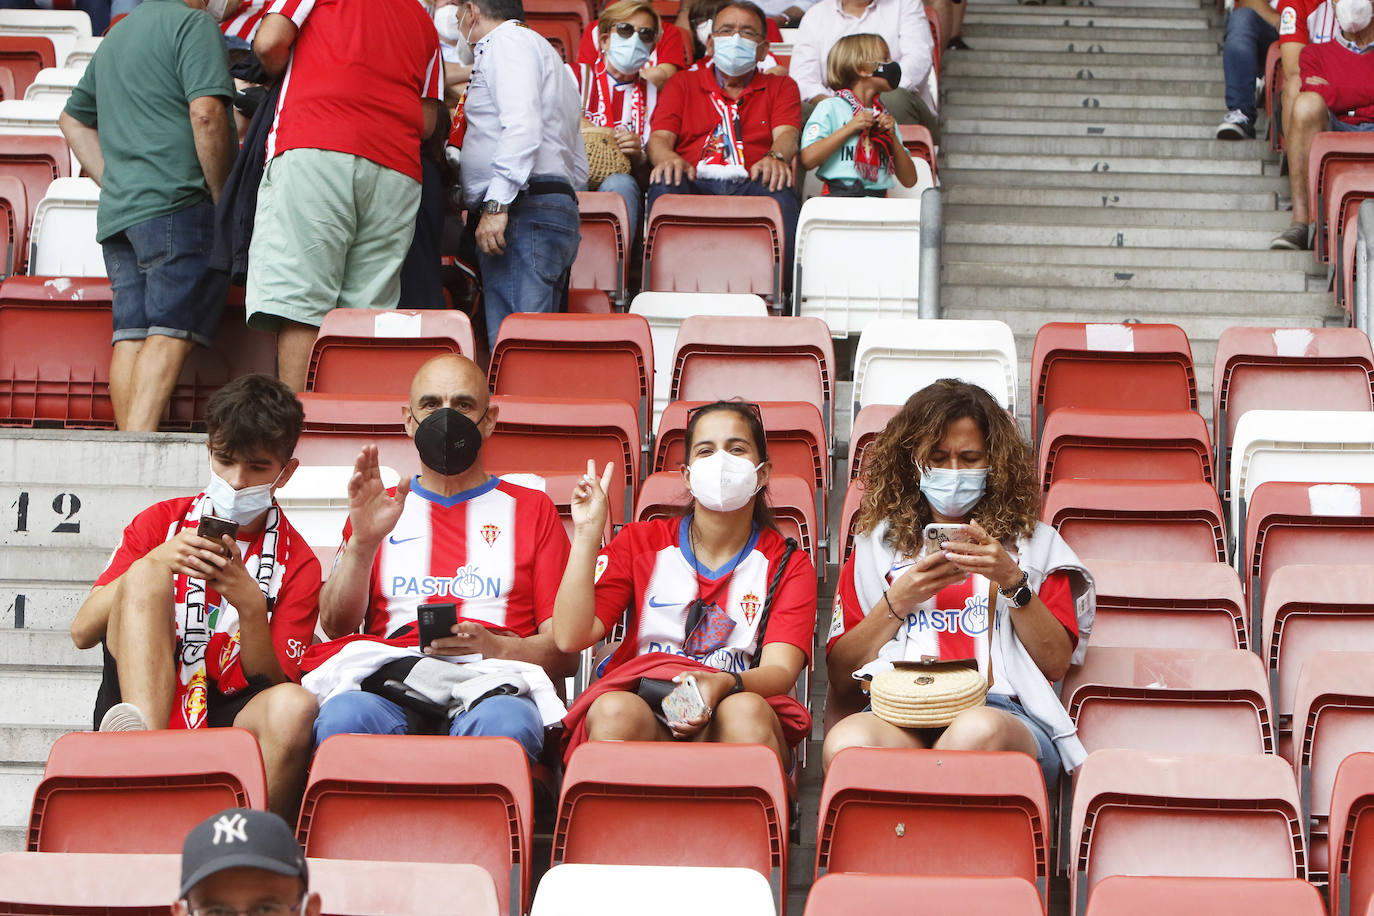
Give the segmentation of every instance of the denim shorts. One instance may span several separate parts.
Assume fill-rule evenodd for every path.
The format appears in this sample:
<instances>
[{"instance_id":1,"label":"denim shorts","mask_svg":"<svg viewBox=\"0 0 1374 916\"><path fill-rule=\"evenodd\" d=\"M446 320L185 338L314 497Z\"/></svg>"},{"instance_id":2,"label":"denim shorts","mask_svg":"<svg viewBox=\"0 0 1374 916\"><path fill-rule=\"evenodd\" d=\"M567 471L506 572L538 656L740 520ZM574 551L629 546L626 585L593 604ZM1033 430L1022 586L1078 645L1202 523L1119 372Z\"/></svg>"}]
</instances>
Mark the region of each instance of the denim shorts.
<instances>
[{"instance_id":1,"label":"denim shorts","mask_svg":"<svg viewBox=\"0 0 1374 916\"><path fill-rule=\"evenodd\" d=\"M1329 112L1329 130L1339 132L1365 132L1374 131L1374 122L1367 122L1359 124L1351 124L1341 120L1334 112Z\"/></svg>"},{"instance_id":2,"label":"denim shorts","mask_svg":"<svg viewBox=\"0 0 1374 916\"><path fill-rule=\"evenodd\" d=\"M1007 712L1019 719L1033 736L1037 745L1037 761L1041 769L1047 788L1053 788L1057 781L1061 770L1061 759L1051 735L1027 713L1017 699L1004 695L989 693L985 701L986 706Z\"/></svg>"},{"instance_id":3,"label":"denim shorts","mask_svg":"<svg viewBox=\"0 0 1374 916\"><path fill-rule=\"evenodd\" d=\"M207 347L211 344L223 312L229 283L225 273L208 269L214 241L214 205L206 202L135 224L104 240L102 247L112 291L113 311L113 342L144 339L151 334L189 340Z\"/></svg>"}]
</instances>

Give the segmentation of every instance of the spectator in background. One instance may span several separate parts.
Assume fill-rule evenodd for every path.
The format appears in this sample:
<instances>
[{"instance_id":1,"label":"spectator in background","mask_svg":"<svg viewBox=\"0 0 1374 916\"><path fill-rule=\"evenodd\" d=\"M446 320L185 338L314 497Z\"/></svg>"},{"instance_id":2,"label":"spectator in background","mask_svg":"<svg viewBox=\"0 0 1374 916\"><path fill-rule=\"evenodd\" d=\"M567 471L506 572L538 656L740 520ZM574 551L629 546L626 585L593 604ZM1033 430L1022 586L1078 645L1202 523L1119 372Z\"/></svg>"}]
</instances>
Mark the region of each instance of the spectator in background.
<instances>
[{"instance_id":1,"label":"spectator in background","mask_svg":"<svg viewBox=\"0 0 1374 916\"><path fill-rule=\"evenodd\" d=\"M710 66L711 60L706 46L710 38L711 25L717 11L726 4L727 0L695 0L690 5L684 4L679 10L678 25L688 30L692 37L692 67ZM787 68L781 65L770 50L757 64L758 71L780 76L787 76ZM769 44L782 41L781 31L773 18L767 18L766 23L766 39Z\"/></svg>"},{"instance_id":2,"label":"spectator in background","mask_svg":"<svg viewBox=\"0 0 1374 916\"><path fill-rule=\"evenodd\" d=\"M287 823L275 814L244 808L222 810L191 829L182 845L180 894L172 909L173 916L222 916L245 913L255 916L320 916L321 896L308 890L308 870L304 853Z\"/></svg>"},{"instance_id":3,"label":"spectator in background","mask_svg":"<svg viewBox=\"0 0 1374 916\"><path fill-rule=\"evenodd\" d=\"M927 80L933 62L934 40L922 4L916 0L819 0L803 17L795 41L789 70L806 105L803 115L809 118L811 107L835 93L827 84L825 62L832 47L843 36L861 33L877 34L884 40L900 67L902 85L881 94L881 102L899 124L923 124L938 143L937 101L930 95Z\"/></svg>"},{"instance_id":4,"label":"spectator in background","mask_svg":"<svg viewBox=\"0 0 1374 916\"><path fill-rule=\"evenodd\" d=\"M895 177L906 187L912 187L917 181L916 168L901 139L894 117L883 109L878 96L900 82L900 65L891 60L886 43L877 35L862 34L843 37L832 48L827 61L827 86L839 93L817 104L803 132L802 168L816 169L828 196L885 196Z\"/></svg>"},{"instance_id":5,"label":"spectator in background","mask_svg":"<svg viewBox=\"0 0 1374 916\"><path fill-rule=\"evenodd\" d=\"M757 65L767 55L766 18L758 6L748 0L731 0L716 12L707 49L712 63L674 76L659 96L647 150L652 164L648 200L650 212L657 197L667 193L719 195L769 196L779 203L785 228L784 264L790 264L800 204L793 180L793 163L797 152L801 115L796 85L787 77L758 72Z\"/></svg>"},{"instance_id":6,"label":"spectator in background","mask_svg":"<svg viewBox=\"0 0 1374 916\"><path fill-rule=\"evenodd\" d=\"M432 20L415 0L312 0L274 0L253 37L253 50L269 76L285 75L267 147L268 160L259 190L249 261L246 300L249 325L278 335L278 374L296 392L304 389L313 341L325 314L335 307L394 309L398 305L401 265L412 239L421 192L420 144L435 128L444 90L438 40Z\"/></svg>"},{"instance_id":7,"label":"spectator in background","mask_svg":"<svg viewBox=\"0 0 1374 916\"><path fill-rule=\"evenodd\" d=\"M36 9L53 10L71 9L84 10L90 17L92 34L99 37L109 26L113 15L130 12L137 3L129 0L114 0L114 6L119 8L112 12L112 0L0 0L0 9ZM62 68L64 61L58 60L55 65Z\"/></svg>"},{"instance_id":8,"label":"spectator in background","mask_svg":"<svg viewBox=\"0 0 1374 916\"><path fill-rule=\"evenodd\" d=\"M1228 111L1215 133L1216 138L1226 140L1253 139L1255 135L1256 105L1256 82L1263 68L1269 46L1279 38L1277 30L1280 18L1277 8L1278 0L1237 0L1236 5L1227 18L1222 50L1225 85L1225 100Z\"/></svg>"},{"instance_id":9,"label":"spectator in background","mask_svg":"<svg viewBox=\"0 0 1374 916\"><path fill-rule=\"evenodd\" d=\"M1303 126L1289 124L1302 84L1299 62L1303 49L1310 44L1320 44L1331 40L1338 29L1332 0L1279 0L1279 35L1281 64L1285 75L1281 99L1281 126L1288 158L1292 213L1291 225L1271 242L1270 249L1304 250L1310 248L1307 179L1305 160L1310 141L1309 133L1326 129L1323 125L1312 132L1310 124ZM1302 148L1303 165L1300 169L1295 162L1294 144Z\"/></svg>"},{"instance_id":10,"label":"spectator in background","mask_svg":"<svg viewBox=\"0 0 1374 916\"><path fill-rule=\"evenodd\" d=\"M72 623L71 636L79 649L104 644L104 677L97 697L95 717L101 731L237 726L252 731L262 748L270 807L283 816L295 817L308 761L316 700L300 686L300 661L315 632L321 569L312 549L287 521L272 495L291 478L299 463L292 455L303 424L303 407L284 384L266 375L245 375L214 393L206 408L209 481L201 494L159 502L135 516ZM209 538L198 533L206 515L233 523L236 534ZM148 0L139 13L166 0Z\"/></svg>"},{"instance_id":11,"label":"spectator in background","mask_svg":"<svg viewBox=\"0 0 1374 916\"><path fill-rule=\"evenodd\" d=\"M469 215L479 217L474 231L482 282L488 344L493 346L505 315L517 312L555 312L566 302L568 275L578 249L580 221L575 188L585 186L588 177L585 147L579 130L581 107L575 77L550 43L523 23L520 0L467 0L458 19L464 41L472 45L474 60L472 78L449 140L462 150L461 181Z\"/></svg>"},{"instance_id":12,"label":"spectator in background","mask_svg":"<svg viewBox=\"0 0 1374 916\"><path fill-rule=\"evenodd\" d=\"M59 117L59 126L86 173L102 187L96 238L101 242L113 293L113 350L110 369L110 392L118 428L130 431L156 431L185 358L194 344L211 345L228 294L225 276L208 269L214 234L214 207L236 154L236 134L226 106L233 93L221 37L210 18L200 13L204 0L158 0L140 7L103 41Z\"/></svg>"},{"instance_id":13,"label":"spectator in background","mask_svg":"<svg viewBox=\"0 0 1374 916\"><path fill-rule=\"evenodd\" d=\"M600 50L590 67L581 67L583 116L590 125L614 130L616 142L630 164L631 171L607 176L596 190L620 194L626 204L632 236L638 236L649 169L645 147L659 88L645 77L664 31L659 16L647 0L618 0L603 11L596 25ZM676 66L663 64L676 72Z\"/></svg>"},{"instance_id":14,"label":"spectator in background","mask_svg":"<svg viewBox=\"0 0 1374 916\"><path fill-rule=\"evenodd\" d=\"M638 76L658 89L662 89L670 77L680 70L691 65L692 60L684 43L682 32L672 23L663 22L650 3L640 4L649 9L658 25L657 41L651 45L649 58L639 71ZM584 101L589 78L605 56L605 37L600 28L609 9L621 3L608 4L599 18L588 26L579 45L577 56L577 76L584 93Z\"/></svg>"}]
</instances>

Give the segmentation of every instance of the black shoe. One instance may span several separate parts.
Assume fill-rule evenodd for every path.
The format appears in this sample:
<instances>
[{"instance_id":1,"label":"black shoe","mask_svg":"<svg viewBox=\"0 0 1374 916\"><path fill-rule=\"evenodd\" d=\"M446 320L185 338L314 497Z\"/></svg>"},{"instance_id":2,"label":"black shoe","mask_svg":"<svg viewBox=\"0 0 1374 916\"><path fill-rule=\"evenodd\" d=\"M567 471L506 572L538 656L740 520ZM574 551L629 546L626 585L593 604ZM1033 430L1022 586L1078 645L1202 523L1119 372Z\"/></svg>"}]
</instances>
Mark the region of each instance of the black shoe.
<instances>
[{"instance_id":1,"label":"black shoe","mask_svg":"<svg viewBox=\"0 0 1374 916\"><path fill-rule=\"evenodd\" d=\"M1308 224L1296 223L1291 225L1272 240L1270 246L1270 250L1310 250L1309 229Z\"/></svg>"},{"instance_id":2,"label":"black shoe","mask_svg":"<svg viewBox=\"0 0 1374 916\"><path fill-rule=\"evenodd\" d=\"M972 50L971 46L967 44L961 35L956 35L947 42L946 48L957 50Z\"/></svg>"}]
</instances>

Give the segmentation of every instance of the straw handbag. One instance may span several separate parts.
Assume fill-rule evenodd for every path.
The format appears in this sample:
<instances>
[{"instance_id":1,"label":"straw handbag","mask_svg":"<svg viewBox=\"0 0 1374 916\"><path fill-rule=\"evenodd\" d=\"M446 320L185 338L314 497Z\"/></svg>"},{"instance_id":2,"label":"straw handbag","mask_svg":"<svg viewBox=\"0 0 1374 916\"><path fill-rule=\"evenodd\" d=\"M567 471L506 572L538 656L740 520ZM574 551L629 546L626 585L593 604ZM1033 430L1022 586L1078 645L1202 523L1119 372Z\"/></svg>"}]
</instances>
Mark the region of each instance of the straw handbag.
<instances>
[{"instance_id":1,"label":"straw handbag","mask_svg":"<svg viewBox=\"0 0 1374 916\"><path fill-rule=\"evenodd\" d=\"M581 129L588 165L588 188L594 190L610 175L631 172L631 162L620 149L616 141L614 131L609 128L596 126L584 125Z\"/></svg>"},{"instance_id":2,"label":"straw handbag","mask_svg":"<svg viewBox=\"0 0 1374 916\"><path fill-rule=\"evenodd\" d=\"M946 661L896 662L893 669L876 675L869 686L873 713L891 724L911 728L930 728L947 726L965 710L983 705L990 685L979 672L974 658Z\"/></svg>"}]
</instances>

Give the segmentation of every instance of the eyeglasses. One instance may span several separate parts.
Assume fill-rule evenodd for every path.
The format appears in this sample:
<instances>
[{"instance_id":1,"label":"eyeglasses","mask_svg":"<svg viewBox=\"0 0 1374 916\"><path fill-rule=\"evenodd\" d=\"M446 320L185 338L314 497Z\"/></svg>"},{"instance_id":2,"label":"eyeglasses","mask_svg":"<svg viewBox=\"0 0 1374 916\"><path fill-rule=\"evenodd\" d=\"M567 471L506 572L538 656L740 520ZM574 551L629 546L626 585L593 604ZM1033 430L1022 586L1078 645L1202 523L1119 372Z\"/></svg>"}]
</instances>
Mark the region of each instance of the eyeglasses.
<instances>
[{"instance_id":1,"label":"eyeglasses","mask_svg":"<svg viewBox=\"0 0 1374 916\"><path fill-rule=\"evenodd\" d=\"M213 905L202 908L192 908L188 899L187 905L190 916L290 916L301 911L307 899L303 898L294 904L283 903L278 901L265 901L256 903L246 909L240 909L219 905Z\"/></svg>"},{"instance_id":2,"label":"eyeglasses","mask_svg":"<svg viewBox=\"0 0 1374 916\"><path fill-rule=\"evenodd\" d=\"M651 46L657 42L657 30L652 27L636 27L628 22L618 22L613 27L615 34L622 39L628 39L637 33L642 42Z\"/></svg>"},{"instance_id":3,"label":"eyeglasses","mask_svg":"<svg viewBox=\"0 0 1374 916\"><path fill-rule=\"evenodd\" d=\"M751 28L743 28L732 26L724 26L713 31L712 35L719 37L728 37L737 35L751 41L760 41L764 36L759 32Z\"/></svg>"}]
</instances>

